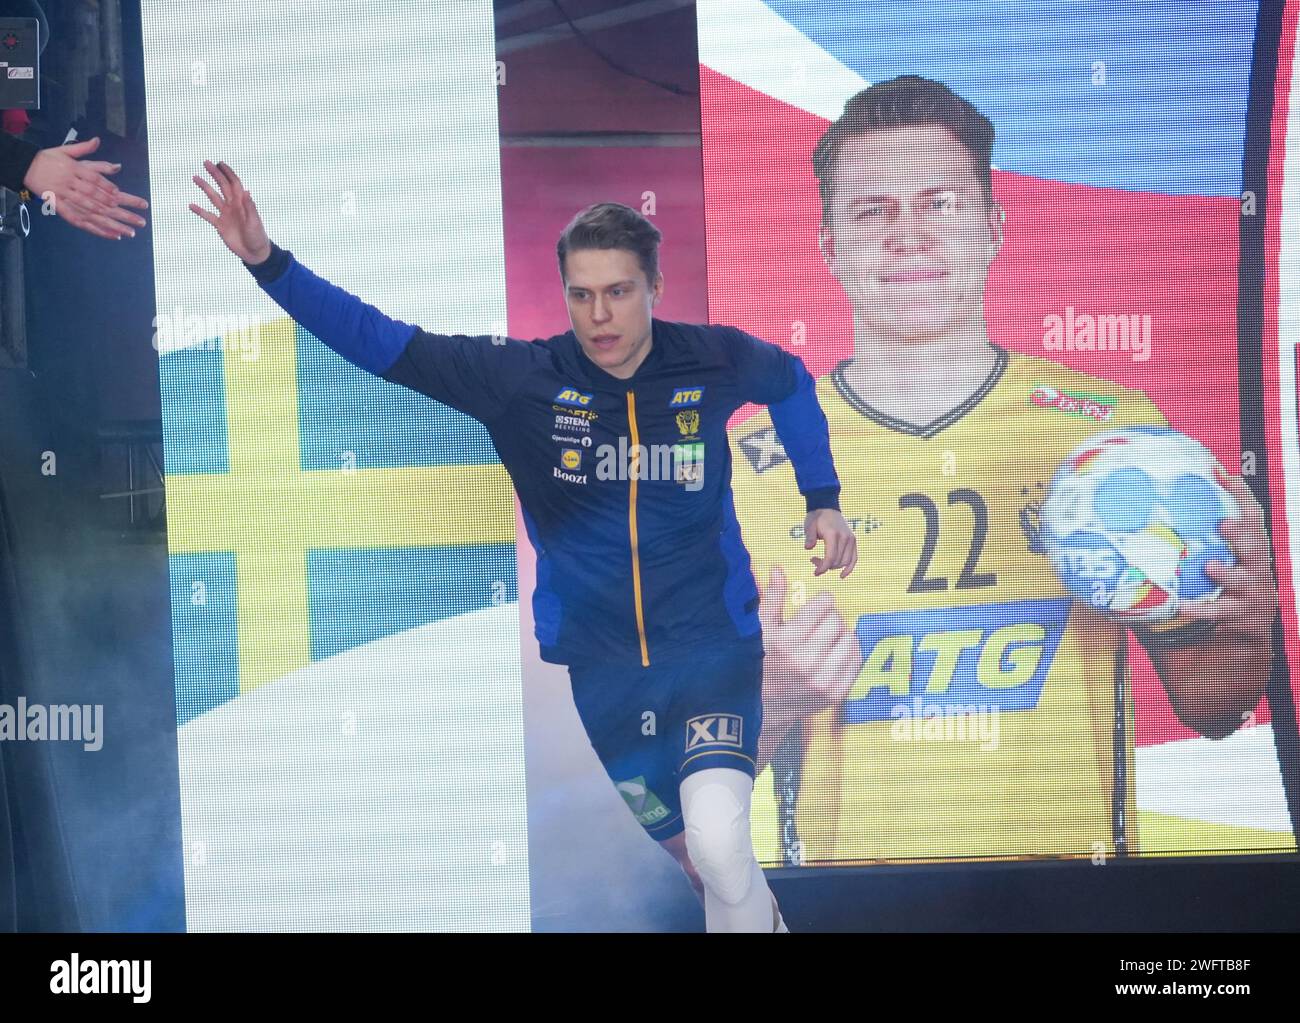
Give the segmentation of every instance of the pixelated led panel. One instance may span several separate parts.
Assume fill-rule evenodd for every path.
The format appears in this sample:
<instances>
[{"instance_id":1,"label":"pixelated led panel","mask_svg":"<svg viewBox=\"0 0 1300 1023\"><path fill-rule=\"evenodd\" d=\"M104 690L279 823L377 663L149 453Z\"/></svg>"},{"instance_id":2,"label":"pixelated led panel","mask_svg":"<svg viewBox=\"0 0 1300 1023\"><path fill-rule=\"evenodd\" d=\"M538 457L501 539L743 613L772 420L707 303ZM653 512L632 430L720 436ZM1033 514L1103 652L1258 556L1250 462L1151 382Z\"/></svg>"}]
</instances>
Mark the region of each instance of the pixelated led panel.
<instances>
[{"instance_id":1,"label":"pixelated led panel","mask_svg":"<svg viewBox=\"0 0 1300 1023\"><path fill-rule=\"evenodd\" d=\"M191 180L207 159L229 163L252 193L271 237L317 274L400 320L443 333L489 333L505 329L505 299L492 8L488 3L270 5L242 2L199 8L179 2L146 2L143 11L155 260L178 710L187 921L189 929L527 929L529 914L514 517L510 484L480 424L420 396L364 374L288 319L188 204L211 205Z\"/></svg>"},{"instance_id":2,"label":"pixelated led panel","mask_svg":"<svg viewBox=\"0 0 1300 1023\"><path fill-rule=\"evenodd\" d=\"M710 316L790 347L816 377L830 424L846 517L857 532L863 561L852 580L814 580L799 538L802 514L790 468L762 411L734 423L736 504L760 583L777 564L805 598L827 590L861 643L864 667L840 709L813 714L755 786L754 837L760 861L804 863L1078 854L1115 848L1117 803L1128 847L1147 853L1294 849L1267 704L1247 728L1222 743L1200 738L1173 715L1158 679L1131 636L1121 747L1113 741L1119 632L1055 613L1068 595L1032 544L1045 487L1070 446L1115 415L1131 423L1170 424L1201 439L1230 469L1238 464L1241 442L1236 315L1243 159L1257 5L1243 2L1193 10L1173 3L1060 5L1034 0L994 5L958 2L900 8L819 0L701 0L697 5ZM811 159L817 141L857 91L905 73L941 80L994 123L992 192L1006 211L1005 240L989 271L983 306L989 337L1011 355L979 399L928 434L909 435L846 399L835 368L855 354L854 311L817 241L823 204ZM1045 827L1034 807L1074 807L1066 826ZM1048 407L1032 398L1045 386L1072 398ZM1219 56L1211 65L1194 56L1210 37ZM1132 328L1124 340L1098 332L1121 321ZM956 720L964 707L989 713Z\"/></svg>"}]
</instances>

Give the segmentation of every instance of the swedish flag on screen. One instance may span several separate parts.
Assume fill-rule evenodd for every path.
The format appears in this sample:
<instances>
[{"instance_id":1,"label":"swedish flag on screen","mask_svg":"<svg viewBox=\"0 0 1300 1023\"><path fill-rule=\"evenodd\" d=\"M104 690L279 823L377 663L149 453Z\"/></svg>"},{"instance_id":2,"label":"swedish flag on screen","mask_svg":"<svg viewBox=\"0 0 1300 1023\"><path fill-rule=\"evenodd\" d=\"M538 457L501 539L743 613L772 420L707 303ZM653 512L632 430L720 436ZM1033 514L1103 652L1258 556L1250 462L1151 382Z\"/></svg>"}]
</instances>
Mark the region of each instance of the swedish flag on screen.
<instances>
[{"instance_id":1,"label":"swedish flag on screen","mask_svg":"<svg viewBox=\"0 0 1300 1023\"><path fill-rule=\"evenodd\" d=\"M252 194L271 238L316 273L398 319L449 335L506 330L493 18L490 3L270 5L241 1L214 9L158 0L144 5L158 320L188 929L523 929L529 922L514 507L510 484L483 428L464 415L365 373L336 355L275 305L189 202L208 204L191 181L206 160L227 162Z\"/></svg>"},{"instance_id":2,"label":"swedish flag on screen","mask_svg":"<svg viewBox=\"0 0 1300 1023\"><path fill-rule=\"evenodd\" d=\"M513 511L509 485L483 427L471 418L360 371L286 317L261 327L255 360L228 336L199 347L179 349L161 359L164 401L179 723L315 660L430 622L517 600ZM197 410L207 429L195 430L191 413Z\"/></svg>"}]
</instances>

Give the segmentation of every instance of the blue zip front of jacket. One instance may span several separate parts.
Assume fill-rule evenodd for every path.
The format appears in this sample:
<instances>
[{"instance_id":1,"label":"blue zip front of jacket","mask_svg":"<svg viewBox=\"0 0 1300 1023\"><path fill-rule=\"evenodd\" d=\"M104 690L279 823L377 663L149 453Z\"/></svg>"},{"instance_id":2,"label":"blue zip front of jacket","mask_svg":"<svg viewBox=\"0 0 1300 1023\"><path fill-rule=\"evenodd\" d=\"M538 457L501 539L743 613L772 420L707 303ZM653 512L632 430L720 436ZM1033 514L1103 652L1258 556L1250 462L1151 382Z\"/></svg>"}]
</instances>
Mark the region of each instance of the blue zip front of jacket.
<instances>
[{"instance_id":1,"label":"blue zip front of jacket","mask_svg":"<svg viewBox=\"0 0 1300 1023\"><path fill-rule=\"evenodd\" d=\"M758 595L734 510L727 424L734 410L749 402L766 404L809 508L838 508L839 482L832 462L826 420L802 360L733 327L652 321L652 349L634 375L626 380L608 375L585 356L573 332L530 342L491 336L436 335L390 317L311 272L275 245L267 262L248 267L261 287L301 326L354 365L466 413L483 423L518 493L527 533L537 555L537 583L533 598L535 629L543 660L566 664L593 661L652 663L688 656L699 647L741 642L761 649Z\"/></svg>"}]
</instances>

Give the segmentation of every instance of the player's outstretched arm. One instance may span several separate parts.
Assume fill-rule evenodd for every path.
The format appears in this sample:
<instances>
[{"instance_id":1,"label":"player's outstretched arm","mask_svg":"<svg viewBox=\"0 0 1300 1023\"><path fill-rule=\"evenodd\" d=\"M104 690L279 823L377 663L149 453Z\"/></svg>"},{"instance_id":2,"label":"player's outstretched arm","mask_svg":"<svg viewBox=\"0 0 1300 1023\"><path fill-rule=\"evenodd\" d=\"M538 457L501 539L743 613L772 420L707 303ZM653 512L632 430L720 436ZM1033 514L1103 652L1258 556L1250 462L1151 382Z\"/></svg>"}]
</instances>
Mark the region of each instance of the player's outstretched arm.
<instances>
[{"instance_id":1,"label":"player's outstretched arm","mask_svg":"<svg viewBox=\"0 0 1300 1023\"><path fill-rule=\"evenodd\" d=\"M299 324L344 358L368 372L381 375L397 361L417 328L393 319L349 293L316 276L271 242L251 194L228 164L203 161L216 187L196 174L193 179L215 207L211 212L192 202L188 208L214 227L225 246L248 266L260 286Z\"/></svg>"},{"instance_id":2,"label":"player's outstretched arm","mask_svg":"<svg viewBox=\"0 0 1300 1023\"><path fill-rule=\"evenodd\" d=\"M193 179L212 203L214 211L191 203L190 210L212 225L227 248L242 259L264 291L297 322L328 347L363 370L408 387L485 422L502 415L528 375L535 356L532 345L506 338L436 335L390 317L350 293L317 276L270 240L251 195L233 170L223 162L204 161L216 188L197 174Z\"/></svg>"}]
</instances>

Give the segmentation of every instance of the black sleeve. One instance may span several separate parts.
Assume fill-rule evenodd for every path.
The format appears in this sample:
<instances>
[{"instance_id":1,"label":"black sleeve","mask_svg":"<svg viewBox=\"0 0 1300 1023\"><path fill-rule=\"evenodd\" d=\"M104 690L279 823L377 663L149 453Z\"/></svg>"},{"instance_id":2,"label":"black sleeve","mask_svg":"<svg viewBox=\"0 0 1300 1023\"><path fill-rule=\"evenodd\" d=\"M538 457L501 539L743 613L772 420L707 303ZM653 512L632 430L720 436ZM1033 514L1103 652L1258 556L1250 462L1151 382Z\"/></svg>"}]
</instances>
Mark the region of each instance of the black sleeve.
<instances>
[{"instance_id":1,"label":"black sleeve","mask_svg":"<svg viewBox=\"0 0 1300 1023\"><path fill-rule=\"evenodd\" d=\"M24 189L24 181L31 164L41 148L35 144L19 139L7 132L0 131L0 185L18 193Z\"/></svg>"}]
</instances>

